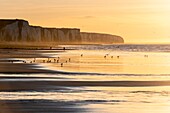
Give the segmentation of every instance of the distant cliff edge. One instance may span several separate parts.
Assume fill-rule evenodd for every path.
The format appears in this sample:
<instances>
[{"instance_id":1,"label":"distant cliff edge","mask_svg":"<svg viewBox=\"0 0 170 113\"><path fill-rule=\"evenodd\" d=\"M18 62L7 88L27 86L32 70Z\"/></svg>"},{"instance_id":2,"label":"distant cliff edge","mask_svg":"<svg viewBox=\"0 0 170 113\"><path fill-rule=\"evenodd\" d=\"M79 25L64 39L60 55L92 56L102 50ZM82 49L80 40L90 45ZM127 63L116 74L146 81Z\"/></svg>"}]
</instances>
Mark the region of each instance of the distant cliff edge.
<instances>
[{"instance_id":1,"label":"distant cliff edge","mask_svg":"<svg viewBox=\"0 0 170 113\"><path fill-rule=\"evenodd\" d=\"M38 26L33 26L29 25L28 21L22 20L17 20L19 19L14 20L6 19L0 19L0 42L33 42L48 43L53 42L51 43L62 44L107 44L120 43L124 43L124 42L123 38L119 36L106 34L94 33L90 33L80 32L80 29L74 28L45 28Z\"/></svg>"},{"instance_id":2,"label":"distant cliff edge","mask_svg":"<svg viewBox=\"0 0 170 113\"><path fill-rule=\"evenodd\" d=\"M88 43L93 44L109 44L120 43L124 43L124 39L122 37L115 35L105 34L97 33L93 33L81 32L81 38L83 43L87 43L88 45Z\"/></svg>"}]
</instances>

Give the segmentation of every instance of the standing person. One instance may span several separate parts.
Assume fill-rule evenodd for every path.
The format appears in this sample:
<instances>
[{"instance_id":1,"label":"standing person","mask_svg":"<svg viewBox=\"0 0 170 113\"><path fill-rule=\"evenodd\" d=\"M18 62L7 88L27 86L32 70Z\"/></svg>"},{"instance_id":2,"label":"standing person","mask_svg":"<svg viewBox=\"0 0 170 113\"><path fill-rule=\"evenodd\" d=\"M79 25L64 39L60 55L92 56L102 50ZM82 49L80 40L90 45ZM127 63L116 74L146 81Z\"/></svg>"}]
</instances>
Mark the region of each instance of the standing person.
<instances>
[{"instance_id":1,"label":"standing person","mask_svg":"<svg viewBox=\"0 0 170 113\"><path fill-rule=\"evenodd\" d=\"M63 67L63 63L61 63L61 67Z\"/></svg>"},{"instance_id":2,"label":"standing person","mask_svg":"<svg viewBox=\"0 0 170 113\"><path fill-rule=\"evenodd\" d=\"M69 62L71 62L71 58L69 58Z\"/></svg>"}]
</instances>

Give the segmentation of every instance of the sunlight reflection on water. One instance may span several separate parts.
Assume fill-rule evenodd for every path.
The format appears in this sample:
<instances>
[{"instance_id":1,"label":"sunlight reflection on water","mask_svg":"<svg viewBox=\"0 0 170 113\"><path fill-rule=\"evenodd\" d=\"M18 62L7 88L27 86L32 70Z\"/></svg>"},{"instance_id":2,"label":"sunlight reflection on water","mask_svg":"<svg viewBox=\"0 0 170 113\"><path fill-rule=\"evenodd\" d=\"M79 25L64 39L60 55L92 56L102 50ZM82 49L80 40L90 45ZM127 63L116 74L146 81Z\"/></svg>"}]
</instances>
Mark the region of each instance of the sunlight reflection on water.
<instances>
[{"instance_id":1,"label":"sunlight reflection on water","mask_svg":"<svg viewBox=\"0 0 170 113\"><path fill-rule=\"evenodd\" d=\"M3 77L8 77L6 78L1 78L0 81L3 82L11 82L34 81L40 81L47 82L46 87L50 87L50 89L45 89L44 85L41 89L26 90L4 91L0 91L0 100L8 100L13 102L18 101L21 103L30 102L31 104L35 99L35 103L48 104L47 107L52 107L56 108L58 104L56 103L62 103L60 107L62 106L66 107L65 104L76 104L72 108L76 107L85 108L87 113L104 113L102 112L111 113L153 113L170 113L170 86L166 85L158 86L145 86L146 84L140 87L138 86L135 87L131 86L126 87L120 86L108 86L110 87L102 86L77 86L79 85L73 87L69 86L55 86L54 82L55 83L65 81L77 82L76 81L105 82L114 81L112 82L121 81L131 81L136 83L134 84L138 84L138 81L151 82L152 80L152 84L158 84L158 81L170 81L170 52L164 52L168 46L161 48L158 50L154 47L150 47L155 50L150 51L150 48L143 46L137 46L136 48L132 46L125 46L126 51L122 51L122 47L117 48L117 51L111 51L112 47L109 47L109 49L100 50L95 46L91 49L83 49L54 54L44 54L49 56L56 57L60 56L61 60L60 63L40 63L42 58L37 59L38 65L40 65L45 69L55 70L69 73L57 74L59 73L49 74L12 74L14 75L2 74L0 76ZM71 58L71 63L64 63L70 58ZM63 61L65 66L61 67L61 63ZM105 59L104 57L108 52L109 54ZM83 57L79 56L83 53ZM21 108L25 109L21 104ZM52 81L54 85L50 84ZM82 112L81 110L75 112ZM146 54L149 57L145 57ZM73 73L70 72L77 72ZM29 78L34 77L36 78Z\"/></svg>"}]
</instances>

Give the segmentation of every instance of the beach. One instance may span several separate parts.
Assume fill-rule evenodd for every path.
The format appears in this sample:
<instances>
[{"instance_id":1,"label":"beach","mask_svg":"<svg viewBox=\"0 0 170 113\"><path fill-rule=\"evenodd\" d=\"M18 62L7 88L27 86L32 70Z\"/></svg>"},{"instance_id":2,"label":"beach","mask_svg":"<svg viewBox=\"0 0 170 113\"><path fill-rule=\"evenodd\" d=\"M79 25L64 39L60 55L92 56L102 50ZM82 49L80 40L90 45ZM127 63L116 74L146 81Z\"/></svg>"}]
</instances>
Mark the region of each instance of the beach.
<instances>
[{"instance_id":1,"label":"beach","mask_svg":"<svg viewBox=\"0 0 170 113\"><path fill-rule=\"evenodd\" d=\"M1 49L0 56L0 106L0 113L61 113L65 112L80 113L101 113L105 112L110 113L127 113L127 111L134 113L146 113L150 112L161 113L168 113L170 102L169 98L170 96L170 76L169 59L170 53L164 50L168 50L166 45L159 47L156 45L151 45L144 49L142 45L107 45L103 46L99 45L93 45L89 46L83 45L61 45L63 46L51 48L27 49L20 48L12 49ZM154 51L152 47L156 48Z\"/></svg>"}]
</instances>

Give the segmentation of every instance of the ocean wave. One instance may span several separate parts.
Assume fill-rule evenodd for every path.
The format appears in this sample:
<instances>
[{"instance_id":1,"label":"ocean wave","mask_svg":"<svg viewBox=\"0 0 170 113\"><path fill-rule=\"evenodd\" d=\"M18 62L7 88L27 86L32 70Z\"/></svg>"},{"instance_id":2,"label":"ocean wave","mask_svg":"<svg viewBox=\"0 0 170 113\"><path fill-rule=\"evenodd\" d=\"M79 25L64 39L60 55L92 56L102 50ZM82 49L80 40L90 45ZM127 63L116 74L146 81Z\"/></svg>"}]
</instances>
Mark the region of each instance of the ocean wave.
<instances>
[{"instance_id":1,"label":"ocean wave","mask_svg":"<svg viewBox=\"0 0 170 113\"><path fill-rule=\"evenodd\" d=\"M170 52L170 45L168 44L164 44L160 45L156 44L117 44L115 45L91 45L87 46L85 45L73 46L69 46L73 49L88 50L109 50L120 51L135 52Z\"/></svg>"}]
</instances>

